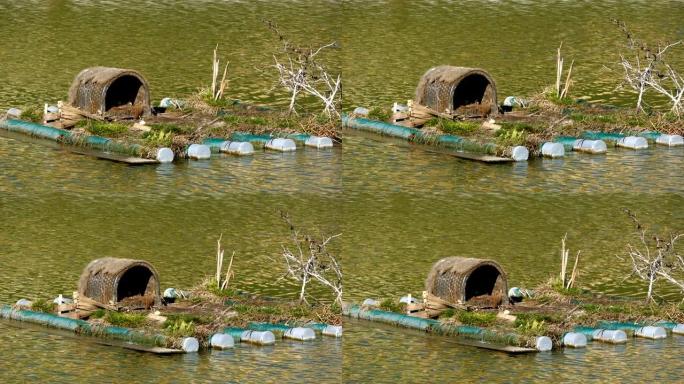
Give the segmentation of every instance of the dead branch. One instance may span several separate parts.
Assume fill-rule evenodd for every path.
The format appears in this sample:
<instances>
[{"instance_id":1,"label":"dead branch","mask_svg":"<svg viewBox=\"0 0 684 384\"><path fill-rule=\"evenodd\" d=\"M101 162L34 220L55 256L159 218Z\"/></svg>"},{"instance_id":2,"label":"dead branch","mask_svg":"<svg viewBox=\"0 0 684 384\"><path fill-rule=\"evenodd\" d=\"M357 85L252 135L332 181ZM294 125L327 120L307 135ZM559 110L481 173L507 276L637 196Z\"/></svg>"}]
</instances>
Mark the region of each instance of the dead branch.
<instances>
[{"instance_id":1,"label":"dead branch","mask_svg":"<svg viewBox=\"0 0 684 384\"><path fill-rule=\"evenodd\" d=\"M336 42L325 44L316 48L310 47L301 47L294 44L282 34L275 23L271 21L266 21L267 26L278 38L282 45L281 53L273 55L274 66L279 76L279 84L290 92L289 113L296 113L296 106L297 98L303 93L319 99L323 104L323 113L330 117L339 116L339 107L341 100L341 75L331 75L328 70L318 57L323 51L338 47Z\"/></svg>"},{"instance_id":2,"label":"dead branch","mask_svg":"<svg viewBox=\"0 0 684 384\"><path fill-rule=\"evenodd\" d=\"M647 291L646 302L653 301L654 285L659 279L663 279L680 289L684 294L684 258L676 252L675 247L676 243L684 234L670 235L668 241L657 234L649 235L646 228L641 224L634 213L629 210L625 209L627 215L634 224L636 233L640 242L640 246L627 245L627 255L631 265L631 274L626 278L635 277L647 282ZM624 261L625 257L617 257Z\"/></svg>"},{"instance_id":3,"label":"dead branch","mask_svg":"<svg viewBox=\"0 0 684 384\"><path fill-rule=\"evenodd\" d=\"M636 38L628 29L625 23L619 20L613 19L612 21L627 39L627 47L631 52L631 60L621 53L619 63L623 72L623 80L621 86L628 86L637 92L636 111L640 112L644 110L644 97L647 90L652 90L668 98L672 112L679 116L684 112L684 79L666 60L666 52L671 48L681 44L682 40L671 43L658 43L654 49L645 42Z\"/></svg>"},{"instance_id":4,"label":"dead branch","mask_svg":"<svg viewBox=\"0 0 684 384\"><path fill-rule=\"evenodd\" d=\"M306 290L309 283L313 280L317 281L332 290L337 304L342 305L343 285L342 270L337 258L326 250L328 243L342 234L339 234L327 237L320 241L307 234L302 234L296 229L287 213L281 211L280 216L289 226L294 250L282 245L282 254L286 268L286 276L300 283L299 300L303 302L308 302L306 298Z\"/></svg>"}]
</instances>

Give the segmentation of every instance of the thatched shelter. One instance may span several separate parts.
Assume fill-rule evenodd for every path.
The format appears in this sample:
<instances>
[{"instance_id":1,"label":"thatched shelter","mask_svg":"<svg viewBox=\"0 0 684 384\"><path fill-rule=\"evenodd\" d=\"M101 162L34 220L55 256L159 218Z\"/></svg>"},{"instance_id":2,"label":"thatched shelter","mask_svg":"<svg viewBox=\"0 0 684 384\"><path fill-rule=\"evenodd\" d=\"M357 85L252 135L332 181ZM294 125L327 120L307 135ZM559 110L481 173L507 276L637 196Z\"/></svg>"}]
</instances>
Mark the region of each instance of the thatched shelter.
<instances>
[{"instance_id":1,"label":"thatched shelter","mask_svg":"<svg viewBox=\"0 0 684 384\"><path fill-rule=\"evenodd\" d=\"M93 67L82 70L75 78L69 90L68 104L90 114L102 117L137 118L151 113L149 85L142 75L135 70L104 67Z\"/></svg>"},{"instance_id":2,"label":"thatched shelter","mask_svg":"<svg viewBox=\"0 0 684 384\"><path fill-rule=\"evenodd\" d=\"M155 304L160 304L161 299L159 278L157 272L151 264L142 260L111 258L101 258L93 261L86 266L81 275L78 288L79 296L88 298L107 307L148 308Z\"/></svg>"},{"instance_id":3,"label":"thatched shelter","mask_svg":"<svg viewBox=\"0 0 684 384\"><path fill-rule=\"evenodd\" d=\"M507 299L507 277L501 266L496 261L475 258L449 257L440 260L434 264L426 280L426 290L431 294L451 304L458 305L467 304L487 306L496 306Z\"/></svg>"},{"instance_id":4,"label":"thatched shelter","mask_svg":"<svg viewBox=\"0 0 684 384\"><path fill-rule=\"evenodd\" d=\"M491 75L483 69L449 66L439 66L430 69L422 76L416 89L415 102L428 107L440 113L485 116L498 113L496 85Z\"/></svg>"}]
</instances>

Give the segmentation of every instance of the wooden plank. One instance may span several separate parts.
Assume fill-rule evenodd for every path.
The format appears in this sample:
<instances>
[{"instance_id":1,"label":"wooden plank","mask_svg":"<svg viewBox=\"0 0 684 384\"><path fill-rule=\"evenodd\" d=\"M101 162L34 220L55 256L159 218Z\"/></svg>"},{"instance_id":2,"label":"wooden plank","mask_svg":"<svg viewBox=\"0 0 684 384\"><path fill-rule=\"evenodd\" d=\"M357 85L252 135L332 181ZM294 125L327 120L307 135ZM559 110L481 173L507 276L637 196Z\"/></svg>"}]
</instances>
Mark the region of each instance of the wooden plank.
<instances>
[{"instance_id":1,"label":"wooden plank","mask_svg":"<svg viewBox=\"0 0 684 384\"><path fill-rule=\"evenodd\" d=\"M471 153L461 152L439 152L444 153L462 159L478 161L486 163L494 164L499 163L505 163L514 162L514 160L510 158L505 158L496 156Z\"/></svg>"},{"instance_id":2,"label":"wooden plank","mask_svg":"<svg viewBox=\"0 0 684 384\"><path fill-rule=\"evenodd\" d=\"M119 154L114 153L104 152L93 150L81 149L76 147L68 146L63 146L63 148L70 152L78 154L90 156L98 158L115 162L124 163L130 165L140 165L157 164L159 161L152 159L148 159Z\"/></svg>"},{"instance_id":3,"label":"wooden plank","mask_svg":"<svg viewBox=\"0 0 684 384\"><path fill-rule=\"evenodd\" d=\"M186 352L182 351L184 350L159 347L149 347L137 344L120 342L111 341L103 340L95 340L94 343L100 345L113 346L136 351L140 352L151 353L161 355L182 354Z\"/></svg>"}]
</instances>

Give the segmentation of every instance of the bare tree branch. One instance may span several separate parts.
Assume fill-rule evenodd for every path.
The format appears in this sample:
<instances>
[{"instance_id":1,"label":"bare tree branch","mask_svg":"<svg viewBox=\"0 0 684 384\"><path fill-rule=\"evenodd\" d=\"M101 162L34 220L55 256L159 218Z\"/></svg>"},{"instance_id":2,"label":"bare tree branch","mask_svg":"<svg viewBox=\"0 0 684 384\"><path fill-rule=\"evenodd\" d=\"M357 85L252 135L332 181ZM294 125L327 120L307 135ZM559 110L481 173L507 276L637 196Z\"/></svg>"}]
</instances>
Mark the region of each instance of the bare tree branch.
<instances>
[{"instance_id":1,"label":"bare tree branch","mask_svg":"<svg viewBox=\"0 0 684 384\"><path fill-rule=\"evenodd\" d=\"M309 235L303 235L296 229L287 213L281 212L281 218L288 224L291 234L292 241L295 247L295 252L282 245L282 253L287 271L285 276L300 283L299 301L308 302L306 298L306 290L309 283L314 280L331 289L335 297L335 303L342 305L343 288L342 269L336 257L327 251L327 246L330 241L340 236L339 234L327 237L320 241Z\"/></svg>"}]
</instances>

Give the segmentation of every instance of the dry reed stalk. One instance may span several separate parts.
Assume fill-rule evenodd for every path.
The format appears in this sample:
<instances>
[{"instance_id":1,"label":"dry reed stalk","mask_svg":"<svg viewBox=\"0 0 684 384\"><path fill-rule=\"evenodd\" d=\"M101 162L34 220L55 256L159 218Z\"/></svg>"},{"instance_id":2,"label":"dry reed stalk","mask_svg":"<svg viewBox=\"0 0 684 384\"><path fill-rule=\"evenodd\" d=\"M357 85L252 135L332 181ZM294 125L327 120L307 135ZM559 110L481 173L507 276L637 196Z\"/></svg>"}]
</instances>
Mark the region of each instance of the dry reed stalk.
<instances>
[{"instance_id":1,"label":"dry reed stalk","mask_svg":"<svg viewBox=\"0 0 684 384\"><path fill-rule=\"evenodd\" d=\"M562 41L561 43L557 50L557 63L556 84L556 94L560 99L561 93L561 87L560 89L563 69L563 59L561 55Z\"/></svg>"},{"instance_id":2,"label":"dry reed stalk","mask_svg":"<svg viewBox=\"0 0 684 384\"><path fill-rule=\"evenodd\" d=\"M564 87L560 95L560 99L567 97L568 92L570 84L570 82L572 71L574 64L574 60L572 60L572 61L567 74Z\"/></svg>"},{"instance_id":3,"label":"dry reed stalk","mask_svg":"<svg viewBox=\"0 0 684 384\"><path fill-rule=\"evenodd\" d=\"M224 280L220 287L221 290L225 290L228 286L231 278L233 276L232 267L232 266L235 253L233 250L233 252L230 259L228 268L226 272Z\"/></svg>"},{"instance_id":4,"label":"dry reed stalk","mask_svg":"<svg viewBox=\"0 0 684 384\"><path fill-rule=\"evenodd\" d=\"M217 241L216 269L216 273L215 277L217 285L217 287L221 287L221 274L224 255L224 251L221 246L222 233Z\"/></svg>"}]
</instances>

